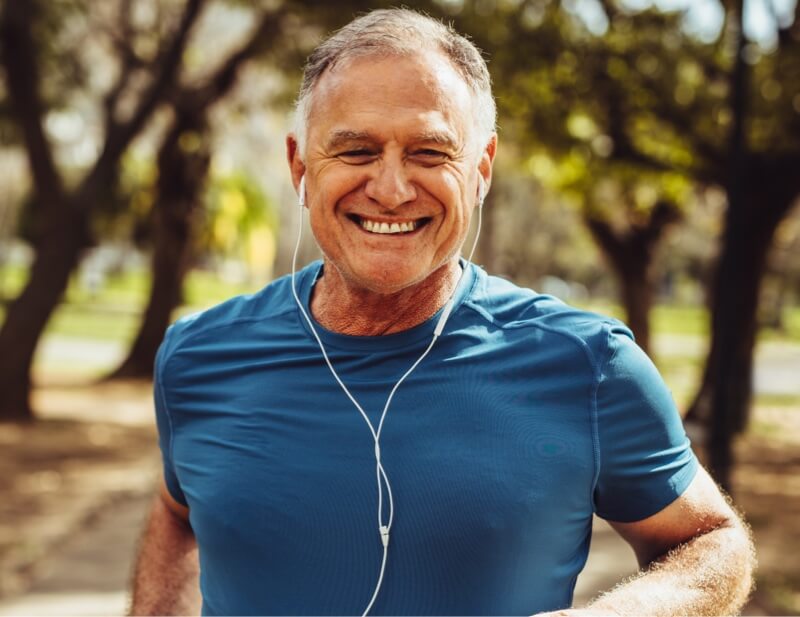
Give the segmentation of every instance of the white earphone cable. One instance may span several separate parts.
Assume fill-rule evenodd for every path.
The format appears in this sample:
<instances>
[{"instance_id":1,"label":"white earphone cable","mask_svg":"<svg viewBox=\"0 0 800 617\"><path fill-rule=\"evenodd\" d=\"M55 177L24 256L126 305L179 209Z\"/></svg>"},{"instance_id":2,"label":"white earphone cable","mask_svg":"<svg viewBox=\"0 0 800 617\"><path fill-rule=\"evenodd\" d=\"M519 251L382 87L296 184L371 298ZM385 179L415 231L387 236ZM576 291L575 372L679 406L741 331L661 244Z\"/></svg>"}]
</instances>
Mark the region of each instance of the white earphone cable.
<instances>
[{"instance_id":1,"label":"white earphone cable","mask_svg":"<svg viewBox=\"0 0 800 617\"><path fill-rule=\"evenodd\" d=\"M390 483L381 461L380 437L388 410L396 391L406 378L411 374L430 352L442 332L454 305L457 291L460 286L466 272L466 266L462 271L454 288L439 317L432 340L422 354L402 376L392 388L382 411L376 430L364 410L343 382L336 371L325 349L321 339L298 295L295 282L297 259L301 242L305 199L305 185L302 177L299 188L299 203L301 210L297 239L292 260L291 289L296 303L315 339L330 371L342 390L358 410L367 425L374 440L376 464L376 474L378 493L378 508L377 513L379 533L383 547L383 555L378 580L372 597L361 617L366 617L376 600L383 581L388 553L389 535L393 521L394 509L393 496ZM474 241L467 262L471 262L475 251L480 233L482 220L483 183L481 179L478 201L478 221ZM388 521L383 524L383 488L385 484L389 504Z\"/></svg>"}]
</instances>

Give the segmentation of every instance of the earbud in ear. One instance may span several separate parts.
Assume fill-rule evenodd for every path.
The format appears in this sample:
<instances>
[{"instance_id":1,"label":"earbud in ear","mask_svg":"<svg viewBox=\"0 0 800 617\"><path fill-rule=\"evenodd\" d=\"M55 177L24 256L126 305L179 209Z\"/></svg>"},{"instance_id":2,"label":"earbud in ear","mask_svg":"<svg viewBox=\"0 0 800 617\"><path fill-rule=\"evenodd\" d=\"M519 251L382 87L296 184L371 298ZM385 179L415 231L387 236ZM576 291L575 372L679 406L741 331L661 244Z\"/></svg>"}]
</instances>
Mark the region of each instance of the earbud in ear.
<instances>
[{"instance_id":1,"label":"earbud in ear","mask_svg":"<svg viewBox=\"0 0 800 617\"><path fill-rule=\"evenodd\" d=\"M482 207L485 198L485 194L486 186L484 178L479 174L478 177L478 192L477 199L478 207Z\"/></svg>"},{"instance_id":2,"label":"earbud in ear","mask_svg":"<svg viewBox=\"0 0 800 617\"><path fill-rule=\"evenodd\" d=\"M304 176L301 176L298 189L298 203L300 207L304 207L305 203L305 181Z\"/></svg>"}]
</instances>

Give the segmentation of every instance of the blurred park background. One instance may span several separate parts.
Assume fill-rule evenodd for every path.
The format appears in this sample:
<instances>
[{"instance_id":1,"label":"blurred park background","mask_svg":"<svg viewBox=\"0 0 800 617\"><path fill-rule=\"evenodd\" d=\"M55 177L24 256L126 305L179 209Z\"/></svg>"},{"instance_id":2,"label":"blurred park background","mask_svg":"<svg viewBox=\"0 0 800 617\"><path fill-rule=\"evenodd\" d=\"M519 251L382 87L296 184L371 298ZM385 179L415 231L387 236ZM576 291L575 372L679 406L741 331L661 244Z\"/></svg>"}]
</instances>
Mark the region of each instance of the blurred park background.
<instances>
[{"instance_id":1,"label":"blurred park background","mask_svg":"<svg viewBox=\"0 0 800 617\"><path fill-rule=\"evenodd\" d=\"M361 12L392 4L375 1L227 0L0 0L0 448L0 602L26 597L61 570L62 600L82 591L75 577L86 564L94 566L95 592L119 598L119 583L103 584L103 573L125 578L143 508L160 474L148 383L155 352L169 321L239 293L254 291L289 270L299 213L284 160L284 140L304 58L321 37ZM572 303L623 318L664 374L701 456L754 527L760 561L756 613L800 613L800 76L800 5L794 0L408 0L403 4L449 20L486 52L498 102L500 149L476 260L488 270ZM89 605L66 603L55 613L90 612ZM301 248L304 263L319 255L311 240ZM597 567L614 575L620 564L610 560Z\"/></svg>"}]
</instances>

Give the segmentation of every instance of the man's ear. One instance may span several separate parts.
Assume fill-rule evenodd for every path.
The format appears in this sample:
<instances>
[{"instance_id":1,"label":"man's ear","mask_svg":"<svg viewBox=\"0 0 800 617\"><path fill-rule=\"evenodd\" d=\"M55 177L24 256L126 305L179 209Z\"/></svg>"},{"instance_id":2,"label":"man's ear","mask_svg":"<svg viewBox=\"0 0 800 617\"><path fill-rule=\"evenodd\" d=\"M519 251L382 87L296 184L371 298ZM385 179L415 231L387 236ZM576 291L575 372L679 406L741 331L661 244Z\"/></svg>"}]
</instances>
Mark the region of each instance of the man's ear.
<instances>
[{"instance_id":1,"label":"man's ear","mask_svg":"<svg viewBox=\"0 0 800 617\"><path fill-rule=\"evenodd\" d=\"M478 169L484 181L484 197L488 192L491 184L493 163L496 154L497 144L497 134L493 133L484 150L481 155L478 166Z\"/></svg>"},{"instance_id":2,"label":"man's ear","mask_svg":"<svg viewBox=\"0 0 800 617\"><path fill-rule=\"evenodd\" d=\"M299 145L295 135L291 133L286 136L286 149L287 161L289 165L293 184L297 192L301 180L305 174L306 169L299 150Z\"/></svg>"}]
</instances>

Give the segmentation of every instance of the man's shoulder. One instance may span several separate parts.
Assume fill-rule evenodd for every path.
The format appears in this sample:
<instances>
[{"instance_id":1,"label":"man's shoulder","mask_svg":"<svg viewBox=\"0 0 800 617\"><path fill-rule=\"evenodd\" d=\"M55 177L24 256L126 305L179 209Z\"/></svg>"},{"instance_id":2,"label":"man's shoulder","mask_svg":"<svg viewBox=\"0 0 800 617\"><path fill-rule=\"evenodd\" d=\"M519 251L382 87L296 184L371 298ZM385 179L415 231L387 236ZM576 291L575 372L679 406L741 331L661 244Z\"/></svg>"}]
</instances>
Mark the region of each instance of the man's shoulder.
<instances>
[{"instance_id":1,"label":"man's shoulder","mask_svg":"<svg viewBox=\"0 0 800 617\"><path fill-rule=\"evenodd\" d=\"M207 339L229 339L232 327L245 335L249 324L256 325L290 312L294 310L295 306L291 291L291 280L288 274L273 281L258 291L250 294L237 295L211 307L179 318L168 330L165 340L165 346L171 351L195 337L201 336Z\"/></svg>"},{"instance_id":2,"label":"man's shoulder","mask_svg":"<svg viewBox=\"0 0 800 617\"><path fill-rule=\"evenodd\" d=\"M589 346L595 352L606 349L609 336L617 335L634 338L627 326L615 318L573 306L552 295L540 293L533 289L521 286L504 277L482 273L481 279L469 301L471 307L497 326L506 329L532 328L575 341L577 344Z\"/></svg>"}]
</instances>

